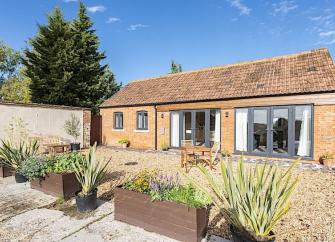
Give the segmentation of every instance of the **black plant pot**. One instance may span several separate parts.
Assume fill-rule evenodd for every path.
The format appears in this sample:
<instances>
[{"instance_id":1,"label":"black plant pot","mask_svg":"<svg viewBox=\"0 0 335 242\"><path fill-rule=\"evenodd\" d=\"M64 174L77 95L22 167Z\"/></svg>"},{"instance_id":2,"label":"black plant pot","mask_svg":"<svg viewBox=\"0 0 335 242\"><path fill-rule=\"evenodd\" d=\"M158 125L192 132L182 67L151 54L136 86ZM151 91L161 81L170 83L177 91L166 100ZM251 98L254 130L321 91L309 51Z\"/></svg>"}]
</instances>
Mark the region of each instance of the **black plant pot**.
<instances>
[{"instance_id":1,"label":"black plant pot","mask_svg":"<svg viewBox=\"0 0 335 242\"><path fill-rule=\"evenodd\" d=\"M271 239L264 238L254 239L247 235L242 233L235 228L235 227L231 225L230 228L230 229L232 236L232 241L235 242L275 242L275 238L271 238ZM272 231L269 233L272 235L274 235Z\"/></svg>"},{"instance_id":2,"label":"black plant pot","mask_svg":"<svg viewBox=\"0 0 335 242\"><path fill-rule=\"evenodd\" d=\"M24 183L28 181L28 179L23 175L19 173L15 173L15 179L16 183Z\"/></svg>"},{"instance_id":3,"label":"black plant pot","mask_svg":"<svg viewBox=\"0 0 335 242\"><path fill-rule=\"evenodd\" d=\"M80 143L70 143L71 151L79 151L80 149Z\"/></svg>"},{"instance_id":4,"label":"black plant pot","mask_svg":"<svg viewBox=\"0 0 335 242\"><path fill-rule=\"evenodd\" d=\"M84 197L79 195L80 191L75 194L76 196L76 198L77 210L82 213L89 212L95 210L97 207L97 189L96 189L89 195Z\"/></svg>"}]
</instances>

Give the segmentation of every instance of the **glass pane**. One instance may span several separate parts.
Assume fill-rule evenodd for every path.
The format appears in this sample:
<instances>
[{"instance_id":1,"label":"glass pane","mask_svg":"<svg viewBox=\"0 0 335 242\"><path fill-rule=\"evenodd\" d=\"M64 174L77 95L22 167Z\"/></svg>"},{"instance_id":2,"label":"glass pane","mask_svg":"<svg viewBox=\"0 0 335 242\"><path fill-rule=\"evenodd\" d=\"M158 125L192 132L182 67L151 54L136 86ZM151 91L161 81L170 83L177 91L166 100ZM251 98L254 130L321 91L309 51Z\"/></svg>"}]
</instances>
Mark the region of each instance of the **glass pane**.
<instances>
[{"instance_id":1,"label":"glass pane","mask_svg":"<svg viewBox=\"0 0 335 242\"><path fill-rule=\"evenodd\" d=\"M191 112L184 112L184 117L183 134L183 139L186 140L192 140L192 117Z\"/></svg>"},{"instance_id":2,"label":"glass pane","mask_svg":"<svg viewBox=\"0 0 335 242\"><path fill-rule=\"evenodd\" d=\"M267 152L267 126L268 124L267 120L268 114L267 110L254 110L253 135L253 151L262 152Z\"/></svg>"},{"instance_id":3,"label":"glass pane","mask_svg":"<svg viewBox=\"0 0 335 242\"><path fill-rule=\"evenodd\" d=\"M248 126L248 109L246 108L242 108L244 109L236 109L236 119L235 123L236 129L236 137L235 142L236 150L239 151L247 151L247 147L248 133L247 134Z\"/></svg>"},{"instance_id":4,"label":"glass pane","mask_svg":"<svg viewBox=\"0 0 335 242\"><path fill-rule=\"evenodd\" d=\"M138 116L138 127L139 129L143 129L143 118L142 113L139 113Z\"/></svg>"},{"instance_id":5,"label":"glass pane","mask_svg":"<svg viewBox=\"0 0 335 242\"><path fill-rule=\"evenodd\" d=\"M148 129L148 114L147 113L143 113L143 127L144 129Z\"/></svg>"},{"instance_id":6,"label":"glass pane","mask_svg":"<svg viewBox=\"0 0 335 242\"><path fill-rule=\"evenodd\" d=\"M205 112L196 112L195 125L195 145L202 146L200 145L205 145Z\"/></svg>"},{"instance_id":7,"label":"glass pane","mask_svg":"<svg viewBox=\"0 0 335 242\"><path fill-rule=\"evenodd\" d=\"M284 154L288 154L288 113L289 113L287 108L282 108L284 109L274 109L273 114L273 152L275 153Z\"/></svg>"},{"instance_id":8,"label":"glass pane","mask_svg":"<svg viewBox=\"0 0 335 242\"><path fill-rule=\"evenodd\" d=\"M214 143L215 139L215 133L216 117L216 110L210 110L210 145L211 147Z\"/></svg>"},{"instance_id":9,"label":"glass pane","mask_svg":"<svg viewBox=\"0 0 335 242\"><path fill-rule=\"evenodd\" d=\"M296 106L295 109L295 154L299 156L306 157L312 156L311 155L311 106Z\"/></svg>"}]
</instances>

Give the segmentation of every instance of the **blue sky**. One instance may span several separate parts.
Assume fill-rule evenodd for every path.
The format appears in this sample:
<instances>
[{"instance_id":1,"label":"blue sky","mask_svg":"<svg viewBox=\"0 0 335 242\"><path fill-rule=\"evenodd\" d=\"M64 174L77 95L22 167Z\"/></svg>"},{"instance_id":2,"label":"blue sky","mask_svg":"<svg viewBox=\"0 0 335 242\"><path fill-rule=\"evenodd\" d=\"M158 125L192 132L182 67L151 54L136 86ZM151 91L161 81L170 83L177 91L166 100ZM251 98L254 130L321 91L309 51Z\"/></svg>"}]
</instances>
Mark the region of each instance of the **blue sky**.
<instances>
[{"instance_id":1,"label":"blue sky","mask_svg":"<svg viewBox=\"0 0 335 242\"><path fill-rule=\"evenodd\" d=\"M323 47L329 48L332 54L335 54L335 0L277 1L252 0L126 0L84 0L101 41L101 50L106 51L107 58L106 62L110 65L118 80L125 84L130 80L141 79L165 74L169 72L170 61L173 59L182 65L184 70L188 70L280 55ZM8 0L1 2L0 29L0 39L15 49L21 49L27 46L27 40L36 34L38 23L42 24L46 22L47 14L56 6L61 7L67 19L75 18L79 3L74 0Z\"/></svg>"}]
</instances>

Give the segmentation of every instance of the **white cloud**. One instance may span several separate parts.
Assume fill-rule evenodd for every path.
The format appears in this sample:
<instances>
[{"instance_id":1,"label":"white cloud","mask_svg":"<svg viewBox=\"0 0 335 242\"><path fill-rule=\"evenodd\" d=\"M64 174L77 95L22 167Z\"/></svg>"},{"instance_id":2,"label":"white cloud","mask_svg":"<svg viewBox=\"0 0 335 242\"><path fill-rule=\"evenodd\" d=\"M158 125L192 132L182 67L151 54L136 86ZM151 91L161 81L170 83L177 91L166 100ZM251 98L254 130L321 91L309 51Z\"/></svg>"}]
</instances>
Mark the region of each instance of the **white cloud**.
<instances>
[{"instance_id":1,"label":"white cloud","mask_svg":"<svg viewBox=\"0 0 335 242\"><path fill-rule=\"evenodd\" d=\"M291 11L299 7L298 6L294 1L288 1L284 0L286 1L281 1L278 3L272 4L273 8L273 15L282 14L286 14Z\"/></svg>"},{"instance_id":2,"label":"white cloud","mask_svg":"<svg viewBox=\"0 0 335 242\"><path fill-rule=\"evenodd\" d=\"M322 37L328 37L334 35L335 35L335 30L331 30L333 31L321 32L320 31L319 36Z\"/></svg>"},{"instance_id":3,"label":"white cloud","mask_svg":"<svg viewBox=\"0 0 335 242\"><path fill-rule=\"evenodd\" d=\"M109 17L107 21L105 22L109 24L114 23L120 21L120 18L113 17Z\"/></svg>"},{"instance_id":4,"label":"white cloud","mask_svg":"<svg viewBox=\"0 0 335 242\"><path fill-rule=\"evenodd\" d=\"M87 11L93 13L99 12L103 12L107 9L102 5L99 5L95 6L87 7Z\"/></svg>"},{"instance_id":5,"label":"white cloud","mask_svg":"<svg viewBox=\"0 0 335 242\"><path fill-rule=\"evenodd\" d=\"M144 28L148 27L148 25L138 24L132 24L134 25L130 25L128 29L130 31L134 31L140 28Z\"/></svg>"},{"instance_id":6,"label":"white cloud","mask_svg":"<svg viewBox=\"0 0 335 242\"><path fill-rule=\"evenodd\" d=\"M68 3L73 2L77 2L79 0L63 0L63 2Z\"/></svg>"},{"instance_id":7,"label":"white cloud","mask_svg":"<svg viewBox=\"0 0 335 242\"><path fill-rule=\"evenodd\" d=\"M330 45L335 44L335 37L334 39L328 40L323 40L316 43L315 45Z\"/></svg>"},{"instance_id":8,"label":"white cloud","mask_svg":"<svg viewBox=\"0 0 335 242\"><path fill-rule=\"evenodd\" d=\"M241 0L227 0L227 2L229 2L231 6L236 8L240 11L240 15L249 15L251 11L251 8L250 8L243 3L242 2Z\"/></svg>"}]
</instances>

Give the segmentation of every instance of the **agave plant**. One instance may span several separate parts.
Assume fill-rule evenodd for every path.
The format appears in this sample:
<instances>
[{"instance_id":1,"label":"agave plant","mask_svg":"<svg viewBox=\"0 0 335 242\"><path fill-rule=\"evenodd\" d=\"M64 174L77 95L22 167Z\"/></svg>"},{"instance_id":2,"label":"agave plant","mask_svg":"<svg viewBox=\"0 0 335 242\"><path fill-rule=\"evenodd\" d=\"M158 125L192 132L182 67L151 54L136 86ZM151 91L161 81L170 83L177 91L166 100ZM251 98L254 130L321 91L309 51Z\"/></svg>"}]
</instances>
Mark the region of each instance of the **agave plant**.
<instances>
[{"instance_id":1,"label":"agave plant","mask_svg":"<svg viewBox=\"0 0 335 242\"><path fill-rule=\"evenodd\" d=\"M290 207L289 199L293 192L299 178L292 179L291 171L297 162L295 162L285 171L278 171L278 167L273 165L257 165L254 169L250 168L248 169L244 167L243 156L238 161L236 173L233 170L232 161L227 159L221 161L221 177L215 177L207 170L202 166L197 166L209 184L210 189L202 185L189 176L188 174L184 173L197 187L211 197L214 203L220 210L226 220L231 223L233 230L252 241L261 241L270 240L273 236L272 231L276 223L289 211Z\"/></svg>"},{"instance_id":2,"label":"agave plant","mask_svg":"<svg viewBox=\"0 0 335 242\"><path fill-rule=\"evenodd\" d=\"M96 155L96 142L94 146L90 147L89 152L86 157L78 156L76 160L73 164L73 169L77 179L80 184L81 184L82 188L80 195L84 196L84 197L89 195L95 190L106 174L106 168L110 160L105 163L97 160Z\"/></svg>"},{"instance_id":3,"label":"agave plant","mask_svg":"<svg viewBox=\"0 0 335 242\"><path fill-rule=\"evenodd\" d=\"M2 164L18 172L19 172L23 162L29 157L34 156L36 155L39 148L38 142L36 140L28 142L24 141L21 141L17 146L12 144L10 141L1 140L2 145L0 148L0 159Z\"/></svg>"}]
</instances>

